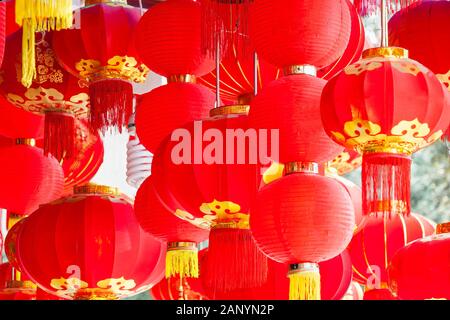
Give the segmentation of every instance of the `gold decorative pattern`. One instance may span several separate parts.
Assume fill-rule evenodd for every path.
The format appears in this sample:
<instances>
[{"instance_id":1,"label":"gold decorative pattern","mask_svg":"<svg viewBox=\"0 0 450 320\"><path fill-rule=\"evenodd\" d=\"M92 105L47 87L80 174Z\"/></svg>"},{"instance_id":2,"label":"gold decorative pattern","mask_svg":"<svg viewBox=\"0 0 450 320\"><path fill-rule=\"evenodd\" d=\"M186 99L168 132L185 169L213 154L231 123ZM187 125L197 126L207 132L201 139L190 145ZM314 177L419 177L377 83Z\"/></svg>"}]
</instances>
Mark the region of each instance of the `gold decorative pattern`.
<instances>
[{"instance_id":1,"label":"gold decorative pattern","mask_svg":"<svg viewBox=\"0 0 450 320\"><path fill-rule=\"evenodd\" d=\"M381 152L396 153L411 154L418 149L431 143L437 140L443 134L441 130L426 138L430 131L428 124L420 122L417 118L410 121L402 120L391 129L390 136L381 132L381 126L370 121L356 118L356 119L349 121L344 124L344 133L338 132L331 132L336 140L344 144L350 148L356 148L360 153L365 152Z\"/></svg>"},{"instance_id":2,"label":"gold decorative pattern","mask_svg":"<svg viewBox=\"0 0 450 320\"><path fill-rule=\"evenodd\" d=\"M343 175L350 172L359 167L362 163L362 156L357 157L352 160L350 160L350 154L346 151L344 151L336 157L331 161L329 165L331 169L332 168L335 169L339 175Z\"/></svg>"},{"instance_id":3,"label":"gold decorative pattern","mask_svg":"<svg viewBox=\"0 0 450 320\"><path fill-rule=\"evenodd\" d=\"M436 234L439 234L450 233L450 222L445 222L447 223L442 223L437 225L436 230Z\"/></svg>"},{"instance_id":4,"label":"gold decorative pattern","mask_svg":"<svg viewBox=\"0 0 450 320\"><path fill-rule=\"evenodd\" d=\"M219 201L215 199L210 203L203 203L199 208L201 212L205 214L203 218L207 220L211 221L213 228L230 228L245 229L249 229L249 215L245 213L241 213L240 210L241 209L239 205L233 202L229 201Z\"/></svg>"},{"instance_id":5,"label":"gold decorative pattern","mask_svg":"<svg viewBox=\"0 0 450 320\"><path fill-rule=\"evenodd\" d=\"M298 161L296 162L290 162L285 165L285 174L287 175L295 173L305 173L318 174L319 172L319 167L317 163L311 162L302 162Z\"/></svg>"},{"instance_id":6,"label":"gold decorative pattern","mask_svg":"<svg viewBox=\"0 0 450 320\"><path fill-rule=\"evenodd\" d=\"M210 112L210 117L213 117L227 115L248 115L250 109L250 105L226 105L228 106L223 106L211 109Z\"/></svg>"},{"instance_id":7,"label":"gold decorative pattern","mask_svg":"<svg viewBox=\"0 0 450 320\"><path fill-rule=\"evenodd\" d=\"M88 183L88 184L81 186L75 186L74 189L74 193L75 195L82 194L95 194L106 195L119 196L120 194L119 189L114 187L107 186L94 184L95 183Z\"/></svg>"},{"instance_id":8,"label":"gold decorative pattern","mask_svg":"<svg viewBox=\"0 0 450 320\"><path fill-rule=\"evenodd\" d=\"M70 97L66 97L56 89L52 88L47 89L40 86L38 87L27 89L23 97L11 93L7 94L7 100L16 106L33 113L38 114L43 114L49 110L65 112L71 113L78 117L87 117L89 111L90 103L88 94L82 93Z\"/></svg>"},{"instance_id":9,"label":"gold decorative pattern","mask_svg":"<svg viewBox=\"0 0 450 320\"><path fill-rule=\"evenodd\" d=\"M186 221L202 229L208 230L211 228L212 222L208 220L201 218L196 218L190 213L186 211L179 209L175 210L175 215L181 219Z\"/></svg>"},{"instance_id":10,"label":"gold decorative pattern","mask_svg":"<svg viewBox=\"0 0 450 320\"><path fill-rule=\"evenodd\" d=\"M139 65L137 61L134 57L124 56L115 56L109 59L106 66L102 65L99 61L91 59L83 59L76 64L76 68L79 72L81 78L88 82L93 82L108 79L120 79L140 83L144 82L150 70L143 64Z\"/></svg>"},{"instance_id":11,"label":"gold decorative pattern","mask_svg":"<svg viewBox=\"0 0 450 320\"><path fill-rule=\"evenodd\" d=\"M283 176L284 169L284 165L276 162L272 162L270 166L267 170L264 171L263 176L263 183L268 184L276 180L277 180Z\"/></svg>"},{"instance_id":12,"label":"gold decorative pattern","mask_svg":"<svg viewBox=\"0 0 450 320\"><path fill-rule=\"evenodd\" d=\"M366 71L372 71L382 67L383 66L382 62L373 60L362 60L358 62L347 66L344 70L345 74L350 75L359 75Z\"/></svg>"},{"instance_id":13,"label":"gold decorative pattern","mask_svg":"<svg viewBox=\"0 0 450 320\"><path fill-rule=\"evenodd\" d=\"M75 277L73 277L66 279L62 277L58 279L52 279L50 284L52 288L57 289L56 294L60 296L68 296L77 299L87 299L92 300L99 299L112 300L127 296L133 293L132 289L136 288L136 284L134 280L128 280L123 277L106 279L97 282L97 288L90 288L87 282Z\"/></svg>"},{"instance_id":14,"label":"gold decorative pattern","mask_svg":"<svg viewBox=\"0 0 450 320\"><path fill-rule=\"evenodd\" d=\"M403 73L407 73L413 75L413 76L417 76L419 74L420 70L417 65L413 63L408 60L400 60L396 61L391 61L390 63L394 69L395 68L398 71Z\"/></svg>"},{"instance_id":15,"label":"gold decorative pattern","mask_svg":"<svg viewBox=\"0 0 450 320\"><path fill-rule=\"evenodd\" d=\"M450 70L445 74L436 74L436 76L442 84L446 87L449 92L450 90Z\"/></svg>"}]
</instances>

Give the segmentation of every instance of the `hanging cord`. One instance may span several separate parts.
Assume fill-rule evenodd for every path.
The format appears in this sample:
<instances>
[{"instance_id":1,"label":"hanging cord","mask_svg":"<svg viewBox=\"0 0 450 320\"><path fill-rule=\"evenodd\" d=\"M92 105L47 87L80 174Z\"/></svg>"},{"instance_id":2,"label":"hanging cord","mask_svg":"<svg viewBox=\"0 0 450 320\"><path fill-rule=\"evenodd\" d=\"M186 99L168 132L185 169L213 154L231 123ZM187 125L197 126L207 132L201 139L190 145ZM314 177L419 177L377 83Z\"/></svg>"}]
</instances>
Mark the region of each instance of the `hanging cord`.
<instances>
[{"instance_id":1,"label":"hanging cord","mask_svg":"<svg viewBox=\"0 0 450 320\"><path fill-rule=\"evenodd\" d=\"M388 47L388 12L386 0L381 0L381 47Z\"/></svg>"},{"instance_id":2,"label":"hanging cord","mask_svg":"<svg viewBox=\"0 0 450 320\"><path fill-rule=\"evenodd\" d=\"M221 50L220 45L221 45L220 38L221 37L220 33L215 36L217 36L216 45L216 99L215 108L221 107L220 106L220 54Z\"/></svg>"},{"instance_id":3,"label":"hanging cord","mask_svg":"<svg viewBox=\"0 0 450 320\"><path fill-rule=\"evenodd\" d=\"M254 97L255 95L255 98L258 93L258 71L259 65L258 56L256 52L254 54Z\"/></svg>"},{"instance_id":4,"label":"hanging cord","mask_svg":"<svg viewBox=\"0 0 450 320\"><path fill-rule=\"evenodd\" d=\"M141 17L143 16L144 12L142 0L139 0L140 13Z\"/></svg>"}]
</instances>

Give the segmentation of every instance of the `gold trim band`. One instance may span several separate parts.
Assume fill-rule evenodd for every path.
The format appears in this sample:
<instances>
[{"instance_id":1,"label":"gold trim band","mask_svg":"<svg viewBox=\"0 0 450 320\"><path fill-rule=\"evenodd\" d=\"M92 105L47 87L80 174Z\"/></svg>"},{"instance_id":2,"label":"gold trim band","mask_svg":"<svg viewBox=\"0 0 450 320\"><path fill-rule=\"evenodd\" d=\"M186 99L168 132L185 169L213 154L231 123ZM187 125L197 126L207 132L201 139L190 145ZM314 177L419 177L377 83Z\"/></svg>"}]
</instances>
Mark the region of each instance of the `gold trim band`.
<instances>
[{"instance_id":1,"label":"gold trim band","mask_svg":"<svg viewBox=\"0 0 450 320\"><path fill-rule=\"evenodd\" d=\"M441 234L450 233L450 222L445 222L447 223L442 223L437 225L436 230L436 234Z\"/></svg>"},{"instance_id":2,"label":"gold trim band","mask_svg":"<svg viewBox=\"0 0 450 320\"><path fill-rule=\"evenodd\" d=\"M289 66L284 68L283 71L285 76L291 75L295 75L304 74L312 76L317 76L317 69L315 66L311 65L292 65L294 66Z\"/></svg>"},{"instance_id":3,"label":"gold trim band","mask_svg":"<svg viewBox=\"0 0 450 320\"><path fill-rule=\"evenodd\" d=\"M167 82L170 83L190 83L194 84L198 81L196 81L196 77L195 75L185 74L183 75L174 75L167 77Z\"/></svg>"},{"instance_id":4,"label":"gold trim band","mask_svg":"<svg viewBox=\"0 0 450 320\"><path fill-rule=\"evenodd\" d=\"M188 250L197 251L198 249L197 244L194 242L168 242L167 247L167 251L184 250Z\"/></svg>"},{"instance_id":5,"label":"gold trim band","mask_svg":"<svg viewBox=\"0 0 450 320\"><path fill-rule=\"evenodd\" d=\"M218 222L211 226L211 230L216 229L234 229L249 230L250 228L248 221L244 221L244 220L240 222Z\"/></svg>"},{"instance_id":6,"label":"gold trim band","mask_svg":"<svg viewBox=\"0 0 450 320\"><path fill-rule=\"evenodd\" d=\"M90 183L82 186L75 186L74 189L74 194L78 195L81 194L97 194L106 195L119 196L120 192L118 188L114 187L107 186L94 184Z\"/></svg>"},{"instance_id":7,"label":"gold trim band","mask_svg":"<svg viewBox=\"0 0 450 320\"><path fill-rule=\"evenodd\" d=\"M36 140L32 138L18 138L15 140L15 144L18 145L26 145L34 147L36 146Z\"/></svg>"},{"instance_id":8,"label":"gold trim band","mask_svg":"<svg viewBox=\"0 0 450 320\"><path fill-rule=\"evenodd\" d=\"M311 162L304 162L299 161L295 162L290 162L285 165L285 175L296 173L305 173L318 174L319 172L319 166L317 163Z\"/></svg>"},{"instance_id":9,"label":"gold trim band","mask_svg":"<svg viewBox=\"0 0 450 320\"><path fill-rule=\"evenodd\" d=\"M408 50L400 47L380 47L376 48L371 48L364 51L363 50L362 57L363 59L370 58L378 57L387 58L392 58L407 59L408 57Z\"/></svg>"},{"instance_id":10,"label":"gold trim band","mask_svg":"<svg viewBox=\"0 0 450 320\"><path fill-rule=\"evenodd\" d=\"M210 117L212 117L224 115L248 115L250 109L250 105L226 105L228 106L223 106L216 108L210 110Z\"/></svg>"},{"instance_id":11,"label":"gold trim band","mask_svg":"<svg viewBox=\"0 0 450 320\"><path fill-rule=\"evenodd\" d=\"M313 263L307 262L309 263L305 263L291 264L289 266L289 270L288 275L300 273L305 272L319 272L320 270L319 266L317 263Z\"/></svg>"}]
</instances>

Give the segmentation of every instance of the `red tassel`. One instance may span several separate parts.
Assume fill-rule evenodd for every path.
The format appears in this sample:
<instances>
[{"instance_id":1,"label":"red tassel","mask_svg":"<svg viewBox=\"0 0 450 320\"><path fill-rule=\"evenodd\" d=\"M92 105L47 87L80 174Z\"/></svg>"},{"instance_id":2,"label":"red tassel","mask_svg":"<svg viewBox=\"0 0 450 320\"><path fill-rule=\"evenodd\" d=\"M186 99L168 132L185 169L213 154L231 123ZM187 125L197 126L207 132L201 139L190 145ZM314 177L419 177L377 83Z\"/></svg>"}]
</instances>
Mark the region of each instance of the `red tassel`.
<instances>
[{"instance_id":1,"label":"red tassel","mask_svg":"<svg viewBox=\"0 0 450 320\"><path fill-rule=\"evenodd\" d=\"M201 275L205 287L210 288L211 292L224 293L233 290L259 287L263 285L267 279L267 258L256 246L249 229L226 228L213 228L210 233L207 259Z\"/></svg>"},{"instance_id":2,"label":"red tassel","mask_svg":"<svg viewBox=\"0 0 450 320\"><path fill-rule=\"evenodd\" d=\"M127 81L118 79L107 79L95 82L89 85L90 95L90 102L91 106L90 115L90 121L91 125L94 130L100 130L104 134L110 129L118 129L121 134L123 128L127 126L128 120L132 113L133 105L133 88L131 83Z\"/></svg>"},{"instance_id":3,"label":"red tassel","mask_svg":"<svg viewBox=\"0 0 450 320\"><path fill-rule=\"evenodd\" d=\"M361 16L366 17L364 16L369 16L375 14L380 11L381 5L381 0L354 0L354 4ZM421 2L421 0L387 0L387 6L389 14L393 14L401 9L406 8L412 4L417 2Z\"/></svg>"},{"instance_id":4,"label":"red tassel","mask_svg":"<svg viewBox=\"0 0 450 320\"><path fill-rule=\"evenodd\" d=\"M252 54L249 38L248 25L250 5L253 3L253 0L202 0L202 49L203 53L207 54L211 57L215 57L217 45L217 36L220 36L220 47L224 57L243 56Z\"/></svg>"},{"instance_id":5,"label":"red tassel","mask_svg":"<svg viewBox=\"0 0 450 320\"><path fill-rule=\"evenodd\" d=\"M376 153L363 154L362 177L363 195L363 211L365 215L380 215L390 217L395 214L401 214L407 217L410 213L410 180L411 158L408 156L400 154Z\"/></svg>"},{"instance_id":6,"label":"red tassel","mask_svg":"<svg viewBox=\"0 0 450 320\"><path fill-rule=\"evenodd\" d=\"M73 114L54 111L50 111L45 114L44 143L44 154L46 155L51 154L59 161L73 157L75 153L75 120Z\"/></svg>"}]
</instances>

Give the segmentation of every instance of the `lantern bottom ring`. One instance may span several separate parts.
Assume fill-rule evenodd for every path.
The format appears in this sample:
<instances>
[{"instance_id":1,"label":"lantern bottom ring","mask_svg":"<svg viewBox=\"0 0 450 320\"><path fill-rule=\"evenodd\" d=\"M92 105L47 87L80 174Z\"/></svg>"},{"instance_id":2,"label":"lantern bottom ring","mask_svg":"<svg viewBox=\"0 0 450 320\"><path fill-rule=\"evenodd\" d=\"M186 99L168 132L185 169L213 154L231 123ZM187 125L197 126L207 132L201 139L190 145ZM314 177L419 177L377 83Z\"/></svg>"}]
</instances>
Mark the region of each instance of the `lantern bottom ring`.
<instances>
[{"instance_id":1,"label":"lantern bottom ring","mask_svg":"<svg viewBox=\"0 0 450 320\"><path fill-rule=\"evenodd\" d=\"M312 272L319 272L319 264L317 263L312 263L308 262L306 263L290 264L289 269L288 275L297 274L295 273Z\"/></svg>"}]
</instances>

